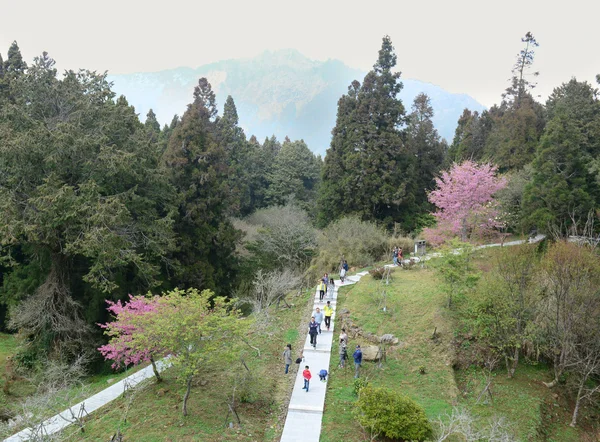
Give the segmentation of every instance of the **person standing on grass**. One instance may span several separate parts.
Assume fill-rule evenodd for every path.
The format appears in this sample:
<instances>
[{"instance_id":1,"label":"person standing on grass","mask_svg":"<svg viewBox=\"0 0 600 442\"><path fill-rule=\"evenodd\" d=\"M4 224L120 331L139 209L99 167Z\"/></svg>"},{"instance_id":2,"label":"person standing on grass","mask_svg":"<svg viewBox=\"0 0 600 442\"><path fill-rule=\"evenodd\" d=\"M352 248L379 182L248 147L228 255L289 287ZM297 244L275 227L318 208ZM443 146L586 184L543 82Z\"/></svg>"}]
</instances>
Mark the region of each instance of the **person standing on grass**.
<instances>
[{"instance_id":1,"label":"person standing on grass","mask_svg":"<svg viewBox=\"0 0 600 442\"><path fill-rule=\"evenodd\" d=\"M354 378L359 378L359 373L362 361L362 352L359 344L358 346L357 344L355 352L353 354L354 363L355 367L355 374Z\"/></svg>"},{"instance_id":2,"label":"person standing on grass","mask_svg":"<svg viewBox=\"0 0 600 442\"><path fill-rule=\"evenodd\" d=\"M339 350L339 368L345 368L345 362L348 358L347 351L347 346L345 341L340 341Z\"/></svg>"},{"instance_id":3,"label":"person standing on grass","mask_svg":"<svg viewBox=\"0 0 600 442\"><path fill-rule=\"evenodd\" d=\"M317 307L315 313L314 311L312 316L313 316L315 320L318 325L318 334L321 334L321 325L324 319L324 315L322 311L321 311L319 307Z\"/></svg>"},{"instance_id":4,"label":"person standing on grass","mask_svg":"<svg viewBox=\"0 0 600 442\"><path fill-rule=\"evenodd\" d=\"M304 371L303 370L304 385L303 389L307 390L305 391L308 392L309 390L309 383L312 376L308 365L306 365Z\"/></svg>"},{"instance_id":5,"label":"person standing on grass","mask_svg":"<svg viewBox=\"0 0 600 442\"><path fill-rule=\"evenodd\" d=\"M340 344L344 343L347 347L348 343L348 336L346 333L346 332L345 328L342 328L342 332L339 337L339 340Z\"/></svg>"},{"instance_id":6,"label":"person standing on grass","mask_svg":"<svg viewBox=\"0 0 600 442\"><path fill-rule=\"evenodd\" d=\"M284 349L283 355L285 366L285 374L288 374L289 368L292 363L291 348L291 344L287 343L285 351Z\"/></svg>"},{"instance_id":7,"label":"person standing on grass","mask_svg":"<svg viewBox=\"0 0 600 442\"><path fill-rule=\"evenodd\" d=\"M323 302L323 299L325 294L326 286L323 280L324 279L321 279L319 285L318 290L319 288L319 294L320 302Z\"/></svg>"},{"instance_id":8,"label":"person standing on grass","mask_svg":"<svg viewBox=\"0 0 600 442\"><path fill-rule=\"evenodd\" d=\"M330 329L331 322L331 318L333 313L333 309L330 303L330 301L327 301L327 303L324 308L323 310L324 314L324 321L328 332Z\"/></svg>"},{"instance_id":9,"label":"person standing on grass","mask_svg":"<svg viewBox=\"0 0 600 442\"><path fill-rule=\"evenodd\" d=\"M319 327L318 323L316 323L315 318L313 315L309 324L309 328L310 344L311 345L315 348L316 348L317 338Z\"/></svg>"}]
</instances>

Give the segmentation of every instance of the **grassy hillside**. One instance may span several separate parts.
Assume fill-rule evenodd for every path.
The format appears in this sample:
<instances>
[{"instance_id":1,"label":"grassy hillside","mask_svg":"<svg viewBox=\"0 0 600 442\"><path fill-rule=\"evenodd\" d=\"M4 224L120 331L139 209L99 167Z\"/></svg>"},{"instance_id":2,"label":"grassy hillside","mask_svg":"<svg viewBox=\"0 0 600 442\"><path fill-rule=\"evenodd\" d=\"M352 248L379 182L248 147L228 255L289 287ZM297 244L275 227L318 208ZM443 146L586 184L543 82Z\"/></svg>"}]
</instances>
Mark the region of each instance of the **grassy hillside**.
<instances>
[{"instance_id":1,"label":"grassy hillside","mask_svg":"<svg viewBox=\"0 0 600 442\"><path fill-rule=\"evenodd\" d=\"M381 283L366 275L355 287L341 288L338 300L338 313L348 309L350 320L364 331L380 335L392 332L400 341L399 345L389 349L386 361L380 369L375 363L364 363L363 376L372 384L401 392L411 397L424 407L429 418L451 411L452 405L457 400L458 392L454 379L451 354L447 352L452 334L452 322L442 307L444 298L439 289L439 282L432 270L415 271L395 271L393 283L388 287L387 311L383 312L379 307L381 300L378 295L381 291ZM332 358L331 374L323 422L322 441L326 442L363 440L363 433L351 415L352 405L356 398L353 393L353 365L351 360L345 370L337 368L337 358ZM356 344L369 345L365 340L350 336L349 349L353 350ZM435 342L430 338L436 326L439 337ZM426 367L426 375L418 374L421 366Z\"/></svg>"},{"instance_id":2,"label":"grassy hillside","mask_svg":"<svg viewBox=\"0 0 600 442\"><path fill-rule=\"evenodd\" d=\"M434 269L407 270L396 270L393 281L387 291L387 312L382 311L381 284L369 276L365 277L356 285L341 289L338 304L338 313L347 308L350 321L364 332L378 334L391 333L400 339L399 345L391 348L381 368L371 362L365 362L362 376L375 386L380 386L406 394L424 407L428 417L434 420L452 411L453 406L467 408L479 426L488 425L492 418L504 418L509 424L512 433L521 441L597 441L597 430L589 419L576 429L569 428L571 405L568 394L560 390L549 390L540 382L549 380L549 369L542 365L521 365L513 379L508 379L501 368L493 374L493 401L476 401L485 385L483 371L478 368L454 372L453 365L457 350L455 337L458 325L458 313L448 311L445 307L446 299ZM356 398L353 392L353 364L344 370L337 368L337 358L332 358L321 442L365 441L365 435L350 413ZM483 272L497 250L480 251L479 261ZM350 336L349 349L353 350L356 344L369 345L363 338ZM438 339L431 339L433 331L437 326ZM421 375L418 368L424 366L426 373Z\"/></svg>"}]
</instances>

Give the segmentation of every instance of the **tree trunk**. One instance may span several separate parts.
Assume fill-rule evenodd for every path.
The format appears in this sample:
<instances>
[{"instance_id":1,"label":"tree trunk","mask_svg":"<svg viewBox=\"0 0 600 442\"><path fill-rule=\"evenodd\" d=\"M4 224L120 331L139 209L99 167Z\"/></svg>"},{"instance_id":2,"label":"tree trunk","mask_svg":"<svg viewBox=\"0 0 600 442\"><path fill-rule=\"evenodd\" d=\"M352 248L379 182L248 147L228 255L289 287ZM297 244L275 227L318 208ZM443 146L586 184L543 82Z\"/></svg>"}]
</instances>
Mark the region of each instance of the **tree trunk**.
<instances>
[{"instance_id":1,"label":"tree trunk","mask_svg":"<svg viewBox=\"0 0 600 442\"><path fill-rule=\"evenodd\" d=\"M187 416L187 402L190 394L193 375L189 375L187 379L186 386L187 386L185 395L184 395L182 411L184 417Z\"/></svg>"},{"instance_id":2,"label":"tree trunk","mask_svg":"<svg viewBox=\"0 0 600 442\"><path fill-rule=\"evenodd\" d=\"M508 378L512 378L512 370L509 357L505 353L504 357L505 361L505 365L507 372L507 376Z\"/></svg>"},{"instance_id":3,"label":"tree trunk","mask_svg":"<svg viewBox=\"0 0 600 442\"><path fill-rule=\"evenodd\" d=\"M580 385L578 391L575 407L570 425L571 427L575 427L577 422L578 413L581 399L582 392L583 390L584 384L583 379L581 382L580 380Z\"/></svg>"},{"instance_id":4,"label":"tree trunk","mask_svg":"<svg viewBox=\"0 0 600 442\"><path fill-rule=\"evenodd\" d=\"M514 377L519 360L519 349L517 346L514 350L514 353L511 366L510 368L508 377L510 378Z\"/></svg>"},{"instance_id":5,"label":"tree trunk","mask_svg":"<svg viewBox=\"0 0 600 442\"><path fill-rule=\"evenodd\" d=\"M158 383L162 382L163 379L157 369L155 361L152 355L150 357L150 363L151 361L153 371Z\"/></svg>"}]
</instances>

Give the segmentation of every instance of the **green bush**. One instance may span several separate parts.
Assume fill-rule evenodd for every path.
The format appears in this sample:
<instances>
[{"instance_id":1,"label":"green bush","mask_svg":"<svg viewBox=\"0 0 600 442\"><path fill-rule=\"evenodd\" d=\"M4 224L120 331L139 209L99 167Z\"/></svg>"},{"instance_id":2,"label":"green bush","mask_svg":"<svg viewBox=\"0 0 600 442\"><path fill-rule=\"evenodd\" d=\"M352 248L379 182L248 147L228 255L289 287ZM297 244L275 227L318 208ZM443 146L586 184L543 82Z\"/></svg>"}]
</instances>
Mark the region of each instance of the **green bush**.
<instances>
[{"instance_id":1,"label":"green bush","mask_svg":"<svg viewBox=\"0 0 600 442\"><path fill-rule=\"evenodd\" d=\"M381 435L391 439L414 441L424 441L432 436L432 427L425 414L424 410L411 399L398 393L381 388L365 387L360 390L360 395L353 412L358 421L362 426L373 434Z\"/></svg>"},{"instance_id":2,"label":"green bush","mask_svg":"<svg viewBox=\"0 0 600 442\"><path fill-rule=\"evenodd\" d=\"M354 393L357 397L363 388L367 387L369 383L366 379L362 378L356 378L358 379L354 379Z\"/></svg>"},{"instance_id":3,"label":"green bush","mask_svg":"<svg viewBox=\"0 0 600 442\"><path fill-rule=\"evenodd\" d=\"M328 226L319 237L318 255L312 260L312 268L316 276L324 272L336 272L339 266L342 255L351 267L362 267L370 265L383 258L387 252L388 236L385 231L372 222L362 221L356 217L344 217Z\"/></svg>"}]
</instances>

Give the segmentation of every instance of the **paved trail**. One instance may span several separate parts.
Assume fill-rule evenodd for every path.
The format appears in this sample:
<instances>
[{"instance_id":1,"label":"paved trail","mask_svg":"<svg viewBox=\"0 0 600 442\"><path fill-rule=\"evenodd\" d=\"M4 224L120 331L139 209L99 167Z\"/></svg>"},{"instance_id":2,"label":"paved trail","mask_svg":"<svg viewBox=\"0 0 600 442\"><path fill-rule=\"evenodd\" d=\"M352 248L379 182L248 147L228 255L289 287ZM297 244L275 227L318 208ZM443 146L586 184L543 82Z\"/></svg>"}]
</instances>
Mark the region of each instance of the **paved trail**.
<instances>
[{"instance_id":1,"label":"paved trail","mask_svg":"<svg viewBox=\"0 0 600 442\"><path fill-rule=\"evenodd\" d=\"M304 353L305 360L300 364L290 402L282 436L280 442L318 442L320 438L322 419L324 407L327 383L319 381L318 372L322 369L329 370L332 345L334 337L338 288L341 286L339 279L335 281L335 290L332 296L324 300L330 300L334 311L332 318L330 331L323 330L318 336L316 350L311 346L308 334L304 346ZM305 365L309 366L313 377L310 382L309 393L305 392L302 388L304 384L302 373ZM354 284L369 272L362 272L346 278L344 286ZM319 303L319 293L317 288L315 296L313 310L317 307L322 308L327 302Z\"/></svg>"}]
</instances>

